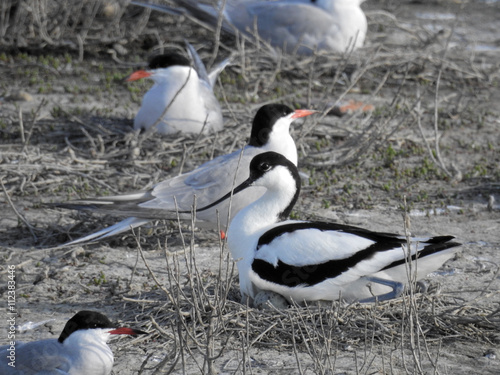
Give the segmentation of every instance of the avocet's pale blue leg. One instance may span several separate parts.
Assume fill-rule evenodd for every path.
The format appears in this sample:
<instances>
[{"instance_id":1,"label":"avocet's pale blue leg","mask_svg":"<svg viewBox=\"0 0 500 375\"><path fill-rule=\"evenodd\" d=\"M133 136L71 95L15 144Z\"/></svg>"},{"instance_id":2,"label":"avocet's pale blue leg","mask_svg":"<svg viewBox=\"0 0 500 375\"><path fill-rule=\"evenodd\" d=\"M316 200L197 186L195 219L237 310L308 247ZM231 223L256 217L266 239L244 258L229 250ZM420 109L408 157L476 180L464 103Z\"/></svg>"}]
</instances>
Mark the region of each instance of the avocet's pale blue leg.
<instances>
[{"instance_id":1,"label":"avocet's pale blue leg","mask_svg":"<svg viewBox=\"0 0 500 375\"><path fill-rule=\"evenodd\" d=\"M385 285L392 288L392 291L381 295L375 296L358 301L362 303L367 303L379 301L384 301L392 299L399 297L403 293L405 288L403 283L371 276L366 276L363 278L371 282L380 284Z\"/></svg>"}]
</instances>

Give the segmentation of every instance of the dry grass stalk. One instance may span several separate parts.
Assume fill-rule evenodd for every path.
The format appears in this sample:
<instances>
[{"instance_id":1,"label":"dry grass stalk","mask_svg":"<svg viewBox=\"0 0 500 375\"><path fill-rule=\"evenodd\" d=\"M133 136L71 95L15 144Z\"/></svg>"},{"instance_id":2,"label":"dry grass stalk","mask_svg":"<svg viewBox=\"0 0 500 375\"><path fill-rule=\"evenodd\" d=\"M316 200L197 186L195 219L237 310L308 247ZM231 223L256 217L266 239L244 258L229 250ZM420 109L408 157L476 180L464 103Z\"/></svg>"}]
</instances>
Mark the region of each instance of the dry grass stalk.
<instances>
[{"instance_id":1,"label":"dry grass stalk","mask_svg":"<svg viewBox=\"0 0 500 375\"><path fill-rule=\"evenodd\" d=\"M218 248L210 251L218 251L220 268L216 273L206 271L198 264L194 239L195 234L192 230L182 252L171 253L164 248L168 283L163 286L152 270L148 268L159 288L166 296L163 302L158 302L159 292L154 292L150 301L136 301L139 307L129 312L139 320L151 321L156 345L165 348L175 348L155 366L157 372L195 369L203 373L215 373L220 363L216 361L223 356L237 355L225 369L237 373L252 373L252 354L256 347L275 348L290 350L295 354L298 373L303 374L310 372L325 374L335 371L337 356L354 355L357 373L364 373L374 366L375 362L389 346L391 362L383 362L384 372L393 367L392 359L400 357L408 373L427 373L430 365L435 373L439 372L440 343L448 338L479 339L478 332L493 334L500 326L500 319L496 319L494 311L481 310L470 314L467 301L460 308L455 298L444 295L425 295L416 293L413 276L418 265L408 264L409 281L408 294L395 300L375 304L311 303L304 306L294 305L287 310L269 310L259 311L238 303L237 280L234 274L234 266L222 241ZM152 370L148 357L142 365L145 370ZM409 219L405 217L406 230L409 234ZM482 330L470 329L482 325ZM147 263L147 254L141 253ZM310 360L304 363L304 355Z\"/></svg>"},{"instance_id":2,"label":"dry grass stalk","mask_svg":"<svg viewBox=\"0 0 500 375\"><path fill-rule=\"evenodd\" d=\"M279 101L323 108L358 86L370 97L387 90L391 92L390 100L371 115L360 114L344 118L326 131L321 123L303 129L297 143L308 163L326 168L365 159L387 141L415 142L400 131L410 124L409 117L417 107L417 121L436 124L437 117L427 116L418 88L439 78L433 109L437 109L447 85L489 85L498 67L476 64L473 58L445 60L443 55L432 53L434 32L406 29L414 35L415 44L404 48L366 48L368 59L354 53L348 56L314 56L310 59L297 60L283 56L271 56L264 45L255 47L237 39L238 56L228 75L242 77L235 85L223 87L228 125L217 137L203 136L160 137L134 133L119 120L101 116L96 120L91 111L79 116L65 115L47 120L34 115L29 141L21 138L19 128L26 113L9 117L3 112L0 116L6 127L2 132L11 142L1 146L4 195L14 200L39 194L46 199L65 199L128 191L150 186L169 175L191 169L214 156L230 152L245 145L253 114L264 102ZM162 248L165 253L166 282L150 269L155 286L139 295L124 295L128 310L124 311L125 320L142 323L152 333L142 370L169 373L176 371L213 373L218 367L237 373L254 373L251 357L257 349L266 348L294 352L297 372L302 373L335 371L337 360L343 356L352 356L356 373L368 373L378 357L383 357L382 372L394 373L403 359L408 373L439 372L441 344L449 340L486 342L495 345L500 327L500 309L482 302L498 294L497 290L489 289L498 275L498 266L488 286L471 301L462 293L423 295L416 292L411 282L409 295L387 302L371 305L332 303L292 307L285 311L258 311L240 304L237 279L234 274L234 265L222 241L218 243L219 268L217 272L206 270L198 260L196 244L203 240L203 234L191 232L181 251L173 253L154 236L119 237L120 247L129 242L139 247L138 254L148 265L148 248ZM10 45L30 24L41 30L39 35L28 35L29 43L64 45L69 41L69 47L83 55L83 50L125 37L133 41L146 25L149 10L128 19L128 10L116 16L126 24L141 25L138 30L128 26L105 29L110 35L103 35L95 1L87 1L72 10L71 30L67 22L70 13L61 12L62 19L50 17L51 6L61 2L41 2L36 22L19 6L12 15L7 11L14 2L6 0L0 9L0 31L3 45ZM38 245L48 246L65 242L68 230L68 224L45 226ZM74 236L86 234L103 221L89 223L71 230ZM317 150L314 144L330 136L334 145L328 150ZM357 75L351 76L347 70L350 65L362 66ZM229 353L232 360L219 366L218 358ZM226 53L228 48L221 42L218 49ZM89 17L85 24L76 22L82 17ZM163 356L158 363L153 357L159 353ZM25 235L23 227L13 234ZM4 39L9 29L13 39ZM13 255L3 251L6 260ZM50 69L44 67L48 74L56 74ZM158 236L166 233L159 227ZM439 138L435 132L435 148Z\"/></svg>"}]
</instances>

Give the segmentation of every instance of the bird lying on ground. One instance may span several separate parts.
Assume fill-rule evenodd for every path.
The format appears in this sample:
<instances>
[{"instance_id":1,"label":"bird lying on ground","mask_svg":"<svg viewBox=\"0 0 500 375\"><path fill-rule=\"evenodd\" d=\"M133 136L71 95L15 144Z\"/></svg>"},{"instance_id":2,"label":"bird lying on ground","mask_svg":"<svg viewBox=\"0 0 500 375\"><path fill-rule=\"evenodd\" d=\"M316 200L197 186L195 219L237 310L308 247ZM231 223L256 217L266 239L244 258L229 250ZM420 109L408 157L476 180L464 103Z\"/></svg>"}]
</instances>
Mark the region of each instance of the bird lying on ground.
<instances>
[{"instance_id":1,"label":"bird lying on ground","mask_svg":"<svg viewBox=\"0 0 500 375\"><path fill-rule=\"evenodd\" d=\"M217 6L196 0L173 0L180 9L165 5L139 1L131 1L132 4L153 9L172 14L182 14L184 9L188 14L201 21L216 28L219 23L219 14L223 15L221 27L224 31L235 36L242 35L254 41L262 41L268 43L273 47L289 54L310 55L317 51L322 51L340 53L363 46L367 29L367 19L360 6L364 0L283 0L272 1L256 0L230 0L220 1Z\"/></svg>"},{"instance_id":2,"label":"bird lying on ground","mask_svg":"<svg viewBox=\"0 0 500 375\"><path fill-rule=\"evenodd\" d=\"M213 90L218 76L231 59L224 60L208 74L202 61L192 45L186 43L188 52L191 58L191 62L184 56L176 51L153 57L149 63L148 69L136 71L129 76L127 81L134 81L145 78L153 79L154 83L153 87L144 95L141 107L134 120L134 129L149 129L153 127L159 133L166 134L179 132L186 133L197 133L223 130L223 119L221 109Z\"/></svg>"},{"instance_id":3,"label":"bird lying on ground","mask_svg":"<svg viewBox=\"0 0 500 375\"><path fill-rule=\"evenodd\" d=\"M459 243L451 242L452 236L412 238L409 250L406 237L395 234L375 232L357 227L327 222L286 220L299 196L301 182L296 165L277 152L266 152L255 156L250 164L250 177L231 192L209 205L197 208L198 215L231 198L236 199L249 188L260 187L266 188L266 192L256 201L238 212L230 224L227 233L228 248L237 263L242 299L252 302L261 291L271 291L284 297L287 301L300 303L304 301L343 299L349 301L369 302L394 298L401 294L408 280L407 263L411 263L417 280L438 268L454 254Z\"/></svg>"},{"instance_id":4,"label":"bird lying on ground","mask_svg":"<svg viewBox=\"0 0 500 375\"><path fill-rule=\"evenodd\" d=\"M114 361L114 356L107 343L111 335L118 335L123 334L128 335L147 334L142 331L124 327L116 328L105 315L92 311L80 311L68 321L58 339L48 339L25 343L17 341L13 344L1 346L0 371L1 375L41 375L45 374L76 375L107 375L111 373ZM14 365L9 365L13 361Z\"/></svg>"}]
</instances>

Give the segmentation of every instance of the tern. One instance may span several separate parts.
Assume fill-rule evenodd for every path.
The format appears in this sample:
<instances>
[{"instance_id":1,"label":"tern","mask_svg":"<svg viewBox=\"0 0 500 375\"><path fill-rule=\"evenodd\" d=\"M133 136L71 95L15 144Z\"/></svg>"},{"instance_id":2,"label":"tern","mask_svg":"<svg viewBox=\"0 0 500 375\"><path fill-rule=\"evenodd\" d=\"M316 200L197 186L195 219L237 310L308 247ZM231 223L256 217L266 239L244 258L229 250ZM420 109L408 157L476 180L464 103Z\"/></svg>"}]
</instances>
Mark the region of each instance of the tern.
<instances>
[{"instance_id":1,"label":"tern","mask_svg":"<svg viewBox=\"0 0 500 375\"><path fill-rule=\"evenodd\" d=\"M249 165L254 156L260 153L273 150L284 155L295 165L298 159L296 145L289 132L290 124L297 119L317 112L304 109L294 110L283 104L269 104L261 107L254 117L249 141L243 150L220 156L202 165L190 172L162 181L149 190L137 193L52 204L51 206L73 209L98 211L129 217L116 224L66 244L71 245L91 241L97 241L142 225L154 219L176 219L178 212L191 210L194 195L198 206L204 206L212 202L231 187L240 184L247 178ZM219 222L221 228L225 228L233 216L242 208L259 198L266 190L261 187L253 187L230 203L225 201L197 215L197 226L217 228ZM191 219L191 215L184 215L181 219Z\"/></svg>"},{"instance_id":2,"label":"tern","mask_svg":"<svg viewBox=\"0 0 500 375\"><path fill-rule=\"evenodd\" d=\"M130 335L145 334L146 332L124 327L116 328L105 315L92 311L80 311L68 321L58 339L48 339L26 343L13 342L0 348L2 355L0 361L0 374L5 375L33 375L37 374L58 375L110 375L113 365L114 359L112 351L106 343L111 335L118 335L123 334Z\"/></svg>"},{"instance_id":3,"label":"tern","mask_svg":"<svg viewBox=\"0 0 500 375\"><path fill-rule=\"evenodd\" d=\"M222 17L221 29L233 35L241 34L253 40L257 38L288 54L310 55L317 51L340 53L363 46L367 30L367 18L359 5L365 0L280 0L274 1L254 0L221 0L216 6L195 0L173 0L177 5L185 10L195 18L214 27L218 25L220 13ZM167 13L180 14L179 10L166 5L137 1L132 1L131 4L147 7Z\"/></svg>"},{"instance_id":4,"label":"tern","mask_svg":"<svg viewBox=\"0 0 500 375\"><path fill-rule=\"evenodd\" d=\"M184 56L177 52L155 56L150 60L148 69L135 71L128 77L126 81L134 81L145 78L153 79L155 85L144 95L141 107L134 120L134 129L148 129L155 126L156 131L163 134L167 134L179 132L188 133L196 133L223 130L223 119L221 109L213 90L218 76L231 59L223 60L209 74L192 44L186 43L192 63Z\"/></svg>"},{"instance_id":5,"label":"tern","mask_svg":"<svg viewBox=\"0 0 500 375\"><path fill-rule=\"evenodd\" d=\"M232 191L213 203L197 209L198 214L231 198L236 199L242 191L256 186L266 188L266 192L256 201L238 212L230 224L227 233L228 247L237 263L242 301L248 300L251 304L259 292L275 292L290 301L339 300L368 302L394 298L401 294L408 280L407 261L412 263L417 272L417 281L438 268L453 255L459 243L451 242L453 236L443 236L420 238L411 238L410 257L405 249L407 242L406 237L395 234L374 232L366 229L329 222L286 220L299 196L301 182L296 165L282 155L274 152L265 152L254 157L250 165L250 177Z\"/></svg>"}]
</instances>

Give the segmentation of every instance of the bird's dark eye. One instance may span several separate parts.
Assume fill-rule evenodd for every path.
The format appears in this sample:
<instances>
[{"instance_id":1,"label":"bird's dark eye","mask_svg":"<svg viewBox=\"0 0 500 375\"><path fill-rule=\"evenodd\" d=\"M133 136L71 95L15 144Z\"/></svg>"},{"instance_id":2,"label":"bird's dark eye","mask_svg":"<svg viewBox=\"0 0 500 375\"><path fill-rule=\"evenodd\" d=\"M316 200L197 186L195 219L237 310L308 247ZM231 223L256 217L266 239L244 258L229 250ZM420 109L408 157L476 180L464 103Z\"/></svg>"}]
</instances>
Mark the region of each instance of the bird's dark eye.
<instances>
[{"instance_id":1,"label":"bird's dark eye","mask_svg":"<svg viewBox=\"0 0 500 375\"><path fill-rule=\"evenodd\" d=\"M262 171L269 171L271 168L270 164L266 162L262 162L264 163L261 163L260 168Z\"/></svg>"}]
</instances>

